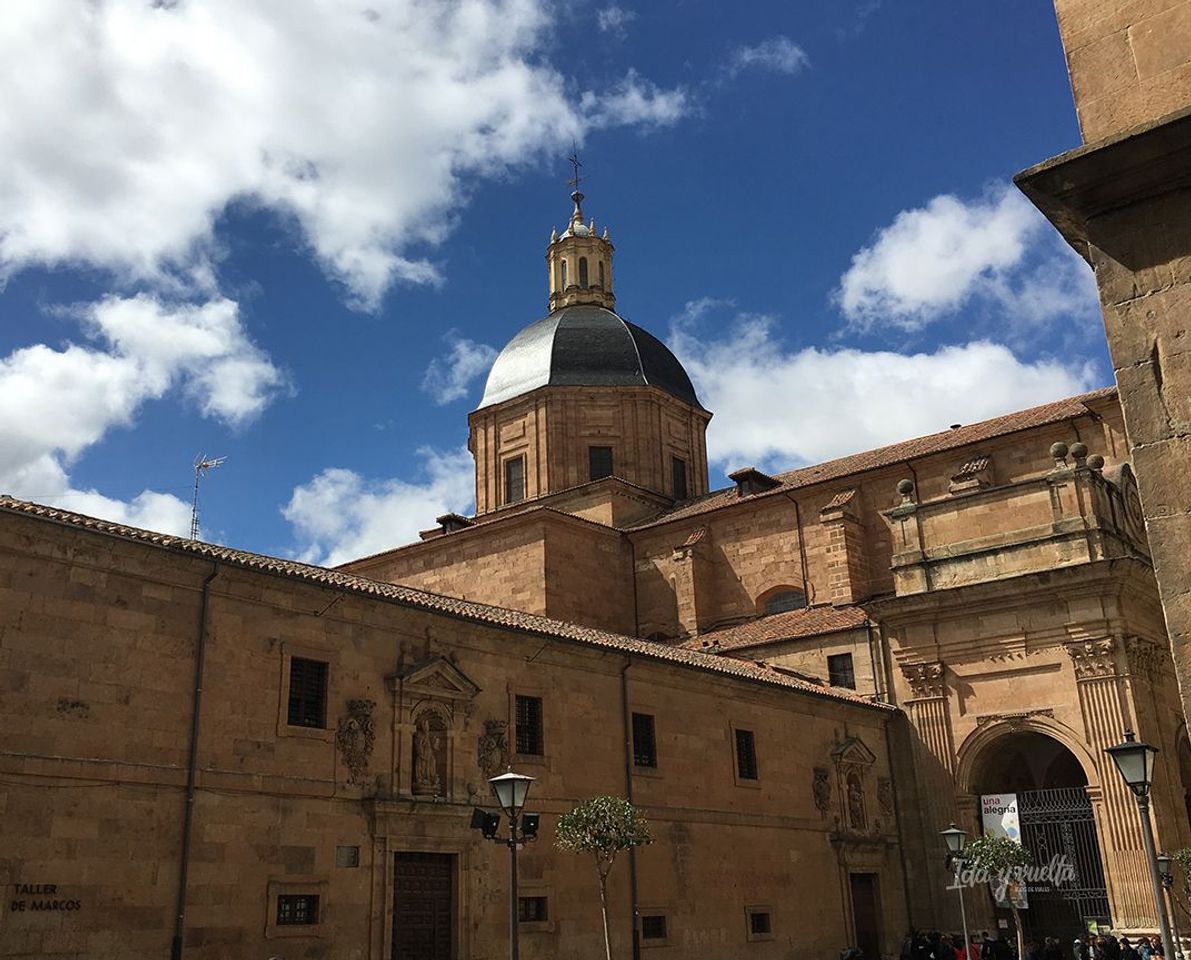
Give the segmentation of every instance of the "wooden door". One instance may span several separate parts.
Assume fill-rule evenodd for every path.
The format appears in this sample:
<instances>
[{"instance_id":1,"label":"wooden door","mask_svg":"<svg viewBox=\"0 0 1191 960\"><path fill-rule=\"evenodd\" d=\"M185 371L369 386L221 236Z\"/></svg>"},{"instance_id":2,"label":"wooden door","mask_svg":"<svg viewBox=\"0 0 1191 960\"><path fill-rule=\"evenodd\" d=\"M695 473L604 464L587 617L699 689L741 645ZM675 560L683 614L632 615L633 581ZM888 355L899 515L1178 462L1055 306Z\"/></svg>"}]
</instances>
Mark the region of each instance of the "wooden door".
<instances>
[{"instance_id":1,"label":"wooden door","mask_svg":"<svg viewBox=\"0 0 1191 960\"><path fill-rule=\"evenodd\" d=\"M850 881L855 937L855 945L862 953L865 960L877 960L881 957L880 908L876 874L866 873L850 874Z\"/></svg>"},{"instance_id":2,"label":"wooden door","mask_svg":"<svg viewBox=\"0 0 1191 960\"><path fill-rule=\"evenodd\" d=\"M392 960L453 960L453 910L454 858L451 854L411 853L395 853Z\"/></svg>"}]
</instances>

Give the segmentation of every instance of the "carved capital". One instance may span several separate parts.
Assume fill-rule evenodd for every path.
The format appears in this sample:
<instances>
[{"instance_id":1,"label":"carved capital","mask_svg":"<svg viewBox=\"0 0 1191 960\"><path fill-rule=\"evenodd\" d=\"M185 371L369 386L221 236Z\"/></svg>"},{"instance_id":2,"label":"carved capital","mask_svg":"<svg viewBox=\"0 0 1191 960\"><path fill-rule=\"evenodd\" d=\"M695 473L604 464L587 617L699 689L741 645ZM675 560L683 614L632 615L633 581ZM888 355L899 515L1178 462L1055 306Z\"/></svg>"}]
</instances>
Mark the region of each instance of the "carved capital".
<instances>
[{"instance_id":1,"label":"carved capital","mask_svg":"<svg viewBox=\"0 0 1191 960\"><path fill-rule=\"evenodd\" d=\"M911 689L912 697L917 699L938 698L945 696L945 673L944 664L940 661L921 663L903 663L900 668L904 677Z\"/></svg>"},{"instance_id":2,"label":"carved capital","mask_svg":"<svg viewBox=\"0 0 1191 960\"><path fill-rule=\"evenodd\" d=\"M1165 650L1160 646L1137 637L1127 637L1124 642L1124 646L1130 675L1136 679L1151 681L1160 673L1165 660Z\"/></svg>"},{"instance_id":3,"label":"carved capital","mask_svg":"<svg viewBox=\"0 0 1191 960\"><path fill-rule=\"evenodd\" d=\"M1077 680L1089 680L1114 676L1117 672L1116 657L1116 640L1111 638L1067 644L1066 648L1073 662Z\"/></svg>"}]
</instances>

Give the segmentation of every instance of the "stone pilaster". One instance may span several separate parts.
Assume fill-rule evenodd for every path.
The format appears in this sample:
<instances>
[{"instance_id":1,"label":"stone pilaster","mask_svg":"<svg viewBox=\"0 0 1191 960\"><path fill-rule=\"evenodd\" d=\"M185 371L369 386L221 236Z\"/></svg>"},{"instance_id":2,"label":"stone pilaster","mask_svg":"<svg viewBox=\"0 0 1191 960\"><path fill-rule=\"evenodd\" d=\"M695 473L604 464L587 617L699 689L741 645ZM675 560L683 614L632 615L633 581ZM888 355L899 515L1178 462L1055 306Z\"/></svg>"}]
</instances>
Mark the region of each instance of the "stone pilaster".
<instances>
[{"instance_id":1,"label":"stone pilaster","mask_svg":"<svg viewBox=\"0 0 1191 960\"><path fill-rule=\"evenodd\" d=\"M1136 802L1104 750L1122 740L1124 730L1131 725L1121 666L1126 655L1123 641L1116 636L1066 645L1073 664L1086 741L1099 771L1102 801L1095 808L1106 883L1115 925L1123 929L1153 929L1156 921Z\"/></svg>"}]
</instances>

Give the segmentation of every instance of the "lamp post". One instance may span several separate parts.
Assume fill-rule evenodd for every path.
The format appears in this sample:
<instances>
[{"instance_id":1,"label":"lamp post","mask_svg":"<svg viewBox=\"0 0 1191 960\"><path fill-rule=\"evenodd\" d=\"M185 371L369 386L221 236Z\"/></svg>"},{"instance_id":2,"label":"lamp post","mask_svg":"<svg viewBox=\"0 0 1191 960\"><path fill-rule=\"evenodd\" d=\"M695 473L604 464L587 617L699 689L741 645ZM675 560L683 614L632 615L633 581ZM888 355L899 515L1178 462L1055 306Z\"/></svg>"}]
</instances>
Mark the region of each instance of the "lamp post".
<instances>
[{"instance_id":1,"label":"lamp post","mask_svg":"<svg viewBox=\"0 0 1191 960\"><path fill-rule=\"evenodd\" d=\"M1177 960L1183 960L1184 956L1180 939L1178 934L1173 889L1174 878L1172 866L1172 859L1168 854L1160 853L1155 857L1163 887L1166 893L1170 924Z\"/></svg>"},{"instance_id":2,"label":"lamp post","mask_svg":"<svg viewBox=\"0 0 1191 960\"><path fill-rule=\"evenodd\" d=\"M518 871L517 865L518 837L518 827L521 813L534 778L510 771L492 778L489 782L498 803L509 820L509 838L507 842L510 852L510 900L509 913L510 935L510 960L519 960Z\"/></svg>"},{"instance_id":3,"label":"lamp post","mask_svg":"<svg viewBox=\"0 0 1191 960\"><path fill-rule=\"evenodd\" d=\"M1136 798L1142 827L1142 833L1151 879L1165 956L1172 959L1175 955L1170 932L1170 923L1166 908L1163 885L1159 875L1149 807L1149 793L1153 778L1154 760L1158 749L1136 739L1132 730L1125 730L1123 742L1106 749L1125 782Z\"/></svg>"},{"instance_id":4,"label":"lamp post","mask_svg":"<svg viewBox=\"0 0 1191 960\"><path fill-rule=\"evenodd\" d=\"M971 957L970 942L966 917L966 909L963 894L963 886L960 880L960 873L963 862L962 854L966 844L967 834L952 821L947 829L941 831L949 852L949 859L953 862L955 870L955 883L960 903L962 930L964 940L965 956Z\"/></svg>"}]
</instances>

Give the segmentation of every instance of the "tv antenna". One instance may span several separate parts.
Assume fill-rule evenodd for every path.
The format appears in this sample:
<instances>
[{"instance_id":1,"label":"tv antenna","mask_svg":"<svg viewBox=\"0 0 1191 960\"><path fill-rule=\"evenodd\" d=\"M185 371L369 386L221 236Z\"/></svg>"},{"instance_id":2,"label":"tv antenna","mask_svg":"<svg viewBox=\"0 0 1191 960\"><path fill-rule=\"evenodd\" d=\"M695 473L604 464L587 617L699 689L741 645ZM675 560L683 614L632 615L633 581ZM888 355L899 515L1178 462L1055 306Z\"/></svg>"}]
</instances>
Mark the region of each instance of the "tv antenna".
<instances>
[{"instance_id":1,"label":"tv antenna","mask_svg":"<svg viewBox=\"0 0 1191 960\"><path fill-rule=\"evenodd\" d=\"M194 467L195 475L192 505L190 536L192 540L198 539L199 531L199 511L198 507L200 482L206 472L221 465L226 461L226 457L209 458L201 453L194 461Z\"/></svg>"}]
</instances>

